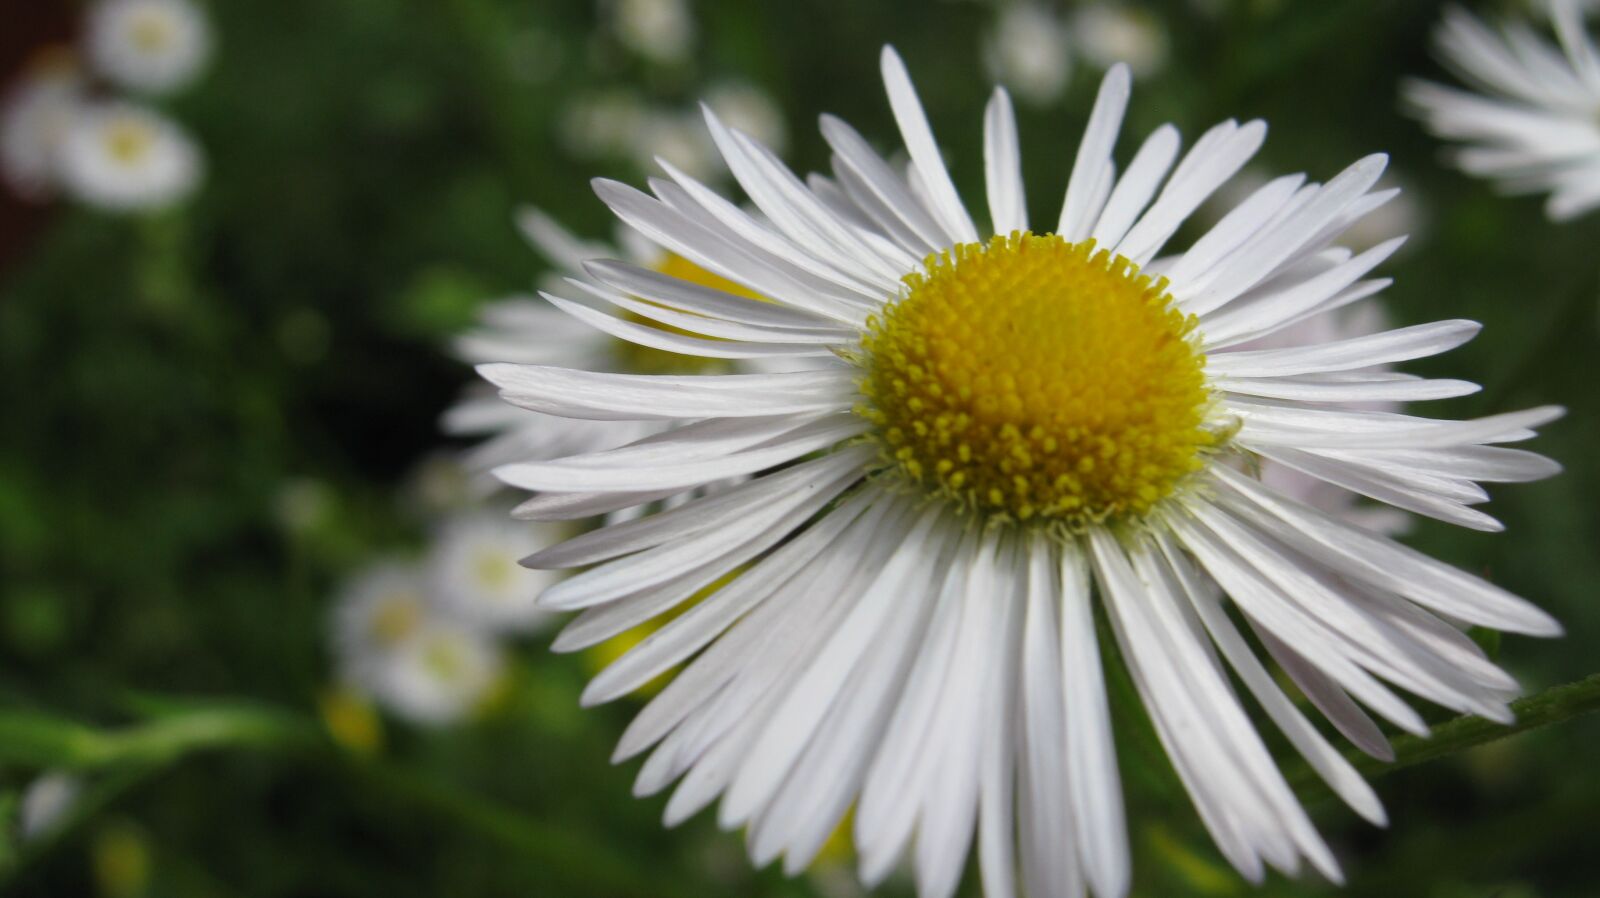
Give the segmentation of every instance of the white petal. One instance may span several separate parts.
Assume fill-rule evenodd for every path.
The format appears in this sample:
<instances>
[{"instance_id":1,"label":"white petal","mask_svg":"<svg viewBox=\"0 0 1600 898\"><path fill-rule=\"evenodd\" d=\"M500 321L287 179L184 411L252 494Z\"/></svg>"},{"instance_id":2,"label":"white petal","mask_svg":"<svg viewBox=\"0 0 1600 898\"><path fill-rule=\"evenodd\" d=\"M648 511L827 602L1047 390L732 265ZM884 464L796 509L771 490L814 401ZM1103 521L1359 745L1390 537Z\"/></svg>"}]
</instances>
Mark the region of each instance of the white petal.
<instances>
[{"instance_id":1,"label":"white petal","mask_svg":"<svg viewBox=\"0 0 1600 898\"><path fill-rule=\"evenodd\" d=\"M919 99L903 62L892 47L885 46L882 51L880 68L892 110L907 150L930 198L932 210L950 235L959 243L971 243L979 240L976 228L961 201L943 161Z\"/></svg>"},{"instance_id":2,"label":"white petal","mask_svg":"<svg viewBox=\"0 0 1600 898\"><path fill-rule=\"evenodd\" d=\"M525 489L570 492L628 492L696 486L733 476L753 473L841 443L862 432L870 425L851 414L814 419L760 446L714 459L646 468L599 468L564 460L510 464L495 470L494 475L509 485Z\"/></svg>"},{"instance_id":3,"label":"white petal","mask_svg":"<svg viewBox=\"0 0 1600 898\"><path fill-rule=\"evenodd\" d=\"M847 408L851 406L855 375L851 370L829 369L777 374L660 376L601 373L537 365L488 364L477 368L479 374L500 389L502 398L515 405L543 413L596 420L677 419L742 416L749 417L784 414L803 415Z\"/></svg>"},{"instance_id":4,"label":"white petal","mask_svg":"<svg viewBox=\"0 0 1600 898\"><path fill-rule=\"evenodd\" d=\"M1477 335L1482 326L1476 322L1458 319L1435 322L1318 344L1283 348L1211 353L1207 358L1207 373L1220 377L1275 377L1351 370L1433 356L1462 345Z\"/></svg>"},{"instance_id":5,"label":"white petal","mask_svg":"<svg viewBox=\"0 0 1600 898\"><path fill-rule=\"evenodd\" d=\"M986 108L984 122L984 152L986 168L986 186L994 234L999 235L1028 230L1025 190L1022 176L1019 144L1014 113L1009 95L1003 88L997 86Z\"/></svg>"},{"instance_id":6,"label":"white petal","mask_svg":"<svg viewBox=\"0 0 1600 898\"><path fill-rule=\"evenodd\" d=\"M1095 105L1083 134L1073 166L1056 232L1070 242L1082 241L1092 230L1095 195L1102 190L1100 181L1106 177L1111 156L1131 92L1131 76L1127 66L1119 63L1108 70L1100 86ZM1108 183L1103 189L1108 192L1110 188Z\"/></svg>"},{"instance_id":7,"label":"white petal","mask_svg":"<svg viewBox=\"0 0 1600 898\"><path fill-rule=\"evenodd\" d=\"M1100 246L1120 250L1119 244L1150 201L1176 157L1180 144L1180 135L1172 125L1163 125L1150 134L1113 190L1089 237Z\"/></svg>"}]
</instances>

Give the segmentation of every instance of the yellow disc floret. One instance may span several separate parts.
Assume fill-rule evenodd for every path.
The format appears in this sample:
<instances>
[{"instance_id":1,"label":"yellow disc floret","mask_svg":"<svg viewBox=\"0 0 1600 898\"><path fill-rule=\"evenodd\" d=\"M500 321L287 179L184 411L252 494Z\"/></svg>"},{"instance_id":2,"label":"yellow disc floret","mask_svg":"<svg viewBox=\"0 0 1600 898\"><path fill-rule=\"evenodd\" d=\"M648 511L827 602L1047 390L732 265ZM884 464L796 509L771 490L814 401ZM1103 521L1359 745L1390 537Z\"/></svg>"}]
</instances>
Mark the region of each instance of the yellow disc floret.
<instances>
[{"instance_id":1,"label":"yellow disc floret","mask_svg":"<svg viewBox=\"0 0 1600 898\"><path fill-rule=\"evenodd\" d=\"M1175 308L1164 281L1153 281L1126 258L1059 237L1015 233L930 256L923 272L905 277L908 292L870 321L863 341L864 401L856 411L871 420L888 461L908 479L984 515L1057 523L1070 527L1148 511L1198 468L1216 439L1204 425L1210 400L1203 373L1203 359L1192 336L1196 321Z\"/></svg>"}]
</instances>

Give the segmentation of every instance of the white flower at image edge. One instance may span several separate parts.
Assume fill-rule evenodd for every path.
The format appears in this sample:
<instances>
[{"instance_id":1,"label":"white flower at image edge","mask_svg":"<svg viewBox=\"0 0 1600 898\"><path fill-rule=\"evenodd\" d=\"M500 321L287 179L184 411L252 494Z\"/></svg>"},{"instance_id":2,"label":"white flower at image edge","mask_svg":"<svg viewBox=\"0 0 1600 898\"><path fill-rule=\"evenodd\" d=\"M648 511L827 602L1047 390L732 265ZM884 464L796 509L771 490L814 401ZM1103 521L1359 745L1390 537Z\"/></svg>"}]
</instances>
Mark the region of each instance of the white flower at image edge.
<instances>
[{"instance_id":1,"label":"white flower at image edge","mask_svg":"<svg viewBox=\"0 0 1600 898\"><path fill-rule=\"evenodd\" d=\"M85 78L70 53L56 52L34 64L9 91L0 107L0 173L15 192L28 199L41 200L52 195L59 183L61 148L86 97Z\"/></svg>"},{"instance_id":2,"label":"white flower at image edge","mask_svg":"<svg viewBox=\"0 0 1600 898\"><path fill-rule=\"evenodd\" d=\"M1444 62L1466 80L1476 93L1417 79L1403 84L1404 103L1436 136L1466 144L1451 153L1452 162L1467 174L1492 180L1505 192L1516 194L1548 193L1544 211L1551 220L1567 221L1600 207L1600 53L1585 32L1582 16L1571 0L1554 0L1549 11L1561 46L1554 46L1522 22L1506 21L1498 34L1465 10L1452 7L1436 30L1435 41Z\"/></svg>"},{"instance_id":3,"label":"white flower at image edge","mask_svg":"<svg viewBox=\"0 0 1600 898\"><path fill-rule=\"evenodd\" d=\"M170 92L191 83L212 51L209 23L199 8L187 0L100 0L87 13L87 52L91 65L108 80L126 89L153 94Z\"/></svg>"},{"instance_id":4,"label":"white flower at image edge","mask_svg":"<svg viewBox=\"0 0 1600 898\"><path fill-rule=\"evenodd\" d=\"M1295 174L1269 181L1186 248L1167 245L1189 215L1253 156L1266 134L1262 122L1221 122L1181 154L1177 129L1157 127L1120 168L1111 161L1132 81L1122 65L1108 71L1072 164L1061 213L1030 234L1011 100L997 89L983 119L989 239L960 200L900 57L885 49L882 71L911 166L904 175L842 120L821 120L835 163L830 177L797 177L768 149L706 115L713 139L759 216L667 165L646 193L606 180L595 189L620 219L670 252L765 298L761 303L617 261L587 265L600 288L548 300L599 331L652 348L722 359L807 361L813 369L776 373L627 375L519 363L480 366L508 402L542 415L671 426L626 446L497 469L507 484L534 492L521 513L556 520L639 508L641 516L555 544L527 560L540 569L584 568L541 595L547 609L582 611L559 638L564 650L589 647L656 617L671 618L590 682L587 705L617 698L679 667L622 736L617 761L651 751L634 787L641 796L673 786L665 820L676 824L720 798L720 824L745 828L753 862L802 870L849 810L864 881L878 884L909 850L923 898L952 895L975 836L986 896L1125 896L1131 886L1127 831L1096 624L1102 620L1186 791L1222 853L1250 880L1309 864L1332 880L1342 873L1258 734L1227 670L1333 792L1367 820L1385 822L1377 796L1285 691L1252 640L1345 737L1378 758L1392 752L1369 712L1412 734L1428 728L1395 687L1454 711L1507 721L1518 686L1459 629L1466 624L1549 637L1561 631L1551 616L1498 587L1277 493L1243 472L1262 457L1414 514L1496 531L1477 481L1532 481L1558 471L1545 457L1499 444L1525 440L1562 411L1548 407L1462 421L1337 408L1330 403L1427 400L1470 394L1476 385L1384 370L1464 344L1480 326L1456 319L1321 343L1242 351L1238 346L1372 296L1389 282L1367 277L1401 242L1394 239L1357 254L1337 246L1342 231L1392 196L1374 188L1387 159L1368 156L1323 184ZM739 475L748 481L662 510L664 501Z\"/></svg>"},{"instance_id":5,"label":"white flower at image edge","mask_svg":"<svg viewBox=\"0 0 1600 898\"><path fill-rule=\"evenodd\" d=\"M62 179L74 197L86 204L111 211L138 211L165 208L190 196L202 177L203 165L199 148L176 124L149 109L124 103L107 103L84 108L68 132L63 148Z\"/></svg>"},{"instance_id":6,"label":"white flower at image edge","mask_svg":"<svg viewBox=\"0 0 1600 898\"><path fill-rule=\"evenodd\" d=\"M448 724L467 717L480 706L502 674L503 658L499 648L487 633L441 614L436 600L428 595L429 579L420 566L398 561L377 562L351 579L335 603L333 622L334 646L342 678L354 688L411 722L432 725Z\"/></svg>"},{"instance_id":7,"label":"white flower at image edge","mask_svg":"<svg viewBox=\"0 0 1600 898\"><path fill-rule=\"evenodd\" d=\"M549 621L551 616L534 602L542 590L558 578L549 572L524 570L518 562L541 544L548 544L560 530L548 524L530 524L512 520L503 513L487 509L459 515L444 522L432 544L428 566L433 592L443 613L461 623L493 631L530 631Z\"/></svg>"}]
</instances>

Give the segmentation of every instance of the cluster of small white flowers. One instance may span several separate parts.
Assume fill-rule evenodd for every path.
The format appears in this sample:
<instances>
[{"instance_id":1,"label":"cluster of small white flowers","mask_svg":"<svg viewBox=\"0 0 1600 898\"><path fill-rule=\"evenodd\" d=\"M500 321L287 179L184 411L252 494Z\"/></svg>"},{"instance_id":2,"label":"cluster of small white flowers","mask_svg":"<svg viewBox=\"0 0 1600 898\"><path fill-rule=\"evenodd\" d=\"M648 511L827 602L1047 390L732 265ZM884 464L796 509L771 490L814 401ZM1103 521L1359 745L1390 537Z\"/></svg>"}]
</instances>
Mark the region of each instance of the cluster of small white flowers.
<instances>
[{"instance_id":1,"label":"cluster of small white flowers","mask_svg":"<svg viewBox=\"0 0 1600 898\"><path fill-rule=\"evenodd\" d=\"M170 206L189 196L199 184L204 170L202 150L181 126L150 105L148 98L169 94L192 84L211 53L211 32L203 12L187 0L99 0L86 12L82 59L68 48L51 48L25 69L0 106L0 175L19 196L41 202L62 193L91 206L114 212L152 210Z\"/></svg>"},{"instance_id":2,"label":"cluster of small white flowers","mask_svg":"<svg viewBox=\"0 0 1600 898\"><path fill-rule=\"evenodd\" d=\"M376 561L352 577L336 599L332 621L334 650L344 684L413 723L442 726L468 717L491 696L504 671L503 637L537 630L548 618L533 602L553 578L550 574L521 570L518 560L551 538L548 525L524 525L507 517L502 510L481 509L453 514L438 527L425 557L420 562L389 558Z\"/></svg>"}]
</instances>

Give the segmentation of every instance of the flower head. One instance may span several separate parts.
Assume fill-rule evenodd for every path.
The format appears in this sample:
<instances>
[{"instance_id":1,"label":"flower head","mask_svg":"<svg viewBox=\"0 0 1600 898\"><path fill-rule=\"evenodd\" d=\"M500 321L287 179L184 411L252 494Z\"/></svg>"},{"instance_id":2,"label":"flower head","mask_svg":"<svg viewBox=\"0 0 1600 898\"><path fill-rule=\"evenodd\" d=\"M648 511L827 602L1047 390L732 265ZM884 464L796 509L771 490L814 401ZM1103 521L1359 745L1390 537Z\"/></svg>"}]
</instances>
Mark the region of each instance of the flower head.
<instances>
[{"instance_id":1,"label":"flower head","mask_svg":"<svg viewBox=\"0 0 1600 898\"><path fill-rule=\"evenodd\" d=\"M1266 135L1262 122L1221 122L1181 155L1178 131L1158 127L1120 168L1112 160L1132 78L1123 65L1109 70L1077 151L1059 216L1043 222L1027 212L1010 97L997 89L984 116L986 233L960 199L900 57L885 49L881 70L911 164L903 174L842 120L823 117L833 175L799 178L763 145L706 114L712 137L759 217L672 167L645 192L604 180L595 189L621 220L668 252L766 299L759 302L620 262L596 262L551 304L612 337L689 356L806 367L729 373L611 374L537 363L481 366L507 402L544 416L647 424L660 430L626 445L499 467L504 482L535 492L520 512L553 520L630 508L635 516L541 550L526 562L545 569L586 568L544 591L545 607L583 612L558 641L575 650L683 609L591 681L585 702L609 701L683 664L622 737L618 759L656 749L639 773L640 794L677 786L665 814L676 823L721 797L720 822L748 828L753 859L803 869L851 807L864 880L880 882L912 843L920 893L929 898L953 893L976 831L985 893L1048 895L1124 896L1132 876L1096 618L1102 618L1172 764L1221 851L1250 879L1308 863L1335 880L1340 870L1254 728L1227 669L1334 792L1367 819L1384 820L1376 795L1303 715L1247 640L1252 632L1284 673L1358 746L1380 756L1389 751L1368 710L1413 733L1427 728L1392 685L1455 710L1505 720L1517 685L1457 628L1462 623L1548 636L1560 630L1547 614L1499 588L1281 494L1250 475L1261 458L1412 513L1493 531L1477 481L1528 481L1556 472L1544 457L1509 447L1561 413L1549 407L1459 422L1347 407L1344 403L1429 400L1474 392L1470 382L1413 378L1385 366L1447 351L1477 334L1474 322L1446 321L1328 341L1249 349L1244 345L1373 296L1389 282L1367 277L1401 241L1354 253L1337 245L1344 230L1393 196L1375 188L1387 159L1368 156L1323 184L1293 174L1264 184L1190 245L1171 245L1186 218L1250 159ZM749 479L708 495L694 492L731 476Z\"/></svg>"},{"instance_id":2,"label":"flower head","mask_svg":"<svg viewBox=\"0 0 1600 898\"><path fill-rule=\"evenodd\" d=\"M547 572L523 570L518 562L540 544L556 537L560 530L549 525L520 523L493 509L461 514L445 522L434 540L428 564L433 590L443 614L465 624L494 631L526 631L548 621L548 614L535 606L536 596L557 578Z\"/></svg>"},{"instance_id":3,"label":"flower head","mask_svg":"<svg viewBox=\"0 0 1600 898\"><path fill-rule=\"evenodd\" d=\"M112 211L135 211L164 208L185 199L199 184L203 166L200 149L177 125L148 108L122 103L105 103L83 109L72 125L62 149L63 181L76 198L88 204Z\"/></svg>"},{"instance_id":4,"label":"flower head","mask_svg":"<svg viewBox=\"0 0 1600 898\"><path fill-rule=\"evenodd\" d=\"M344 681L407 719L423 724L438 725L453 722L470 714L482 703L500 677L503 663L500 650L487 633L441 614L438 601L429 594L429 579L418 566L392 560L375 564L352 579L336 602L333 619L335 648Z\"/></svg>"},{"instance_id":5,"label":"flower head","mask_svg":"<svg viewBox=\"0 0 1600 898\"><path fill-rule=\"evenodd\" d=\"M682 61L692 48L696 30L692 11L687 0L611 0L609 5L613 29L619 41L630 49L653 61L671 63Z\"/></svg>"},{"instance_id":6,"label":"flower head","mask_svg":"<svg viewBox=\"0 0 1600 898\"><path fill-rule=\"evenodd\" d=\"M131 90L154 94L166 93L190 84L210 55L211 47L210 27L202 11L188 0L101 0L90 9L87 18L87 51L90 62L97 72L113 83Z\"/></svg>"},{"instance_id":7,"label":"flower head","mask_svg":"<svg viewBox=\"0 0 1600 898\"><path fill-rule=\"evenodd\" d=\"M1146 10L1115 2L1084 5L1072 17L1069 30L1083 59L1102 69L1118 63L1126 65L1135 77L1141 78L1157 74L1166 64L1168 53L1168 39L1160 19Z\"/></svg>"},{"instance_id":8,"label":"flower head","mask_svg":"<svg viewBox=\"0 0 1600 898\"><path fill-rule=\"evenodd\" d=\"M983 44L984 59L993 78L1005 85L1024 101L1039 104L1049 103L1059 97L1070 79L1073 55L1069 31L1057 15L1039 4L1029 2L1008 4L997 11L995 21Z\"/></svg>"},{"instance_id":9,"label":"flower head","mask_svg":"<svg viewBox=\"0 0 1600 898\"><path fill-rule=\"evenodd\" d=\"M25 198L44 199L52 195L59 185L61 174L61 149L86 98L85 79L71 50L56 48L36 58L0 104L0 174L12 189Z\"/></svg>"},{"instance_id":10,"label":"flower head","mask_svg":"<svg viewBox=\"0 0 1600 898\"><path fill-rule=\"evenodd\" d=\"M1553 220L1568 220L1600 207L1600 53L1585 32L1581 14L1572 0L1554 0L1550 9L1560 47L1553 45L1520 22L1505 22L1498 34L1464 9L1450 8L1435 34L1442 59L1473 88L1472 92L1417 79L1403 85L1404 103L1435 135L1466 144L1453 153L1453 162L1466 173L1491 180L1508 193L1548 193L1544 211Z\"/></svg>"}]
</instances>

